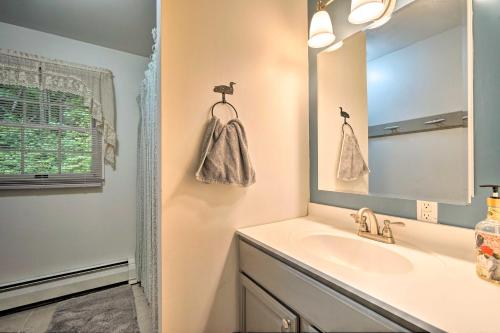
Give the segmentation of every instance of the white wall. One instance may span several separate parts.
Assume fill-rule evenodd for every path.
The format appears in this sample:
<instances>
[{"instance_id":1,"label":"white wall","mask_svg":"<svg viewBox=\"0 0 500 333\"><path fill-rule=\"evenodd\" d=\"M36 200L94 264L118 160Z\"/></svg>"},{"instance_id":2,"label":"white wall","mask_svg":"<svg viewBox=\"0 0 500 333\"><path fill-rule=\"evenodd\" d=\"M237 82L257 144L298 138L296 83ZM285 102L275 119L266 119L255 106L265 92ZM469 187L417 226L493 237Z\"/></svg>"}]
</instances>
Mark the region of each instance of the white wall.
<instances>
[{"instance_id":1,"label":"white wall","mask_svg":"<svg viewBox=\"0 0 500 333\"><path fill-rule=\"evenodd\" d=\"M254 0L250 1L216 0L182 1L170 0L162 3L162 195L162 322L163 332L199 333L204 332L224 333L238 331L237 253L234 238L237 228L305 215L308 198L309 161L308 148L308 123L307 2L302 0ZM257 183L249 188L203 184L196 181L194 175L199 156L200 146L210 108L221 96L212 92L214 85L236 82L235 94L227 99L236 106L247 132L250 154L256 171ZM222 107L215 112L225 113Z\"/></svg>"},{"instance_id":2,"label":"white wall","mask_svg":"<svg viewBox=\"0 0 500 333\"><path fill-rule=\"evenodd\" d=\"M0 198L0 283L14 281L97 264L126 259L134 256L135 244L135 233L136 149L138 118L139 113L136 101L147 60L146 58L4 23L0 23L0 47L14 49L52 58L111 69L114 74L117 116L118 153L116 172L106 167L106 183L101 191L81 189L57 190L1 191Z\"/></svg>"},{"instance_id":3,"label":"white wall","mask_svg":"<svg viewBox=\"0 0 500 333\"><path fill-rule=\"evenodd\" d=\"M464 35L465 31L463 27L457 27L416 43L368 62L367 66L369 121L369 126L374 125L429 116L436 114L467 110L466 76Z\"/></svg>"}]
</instances>

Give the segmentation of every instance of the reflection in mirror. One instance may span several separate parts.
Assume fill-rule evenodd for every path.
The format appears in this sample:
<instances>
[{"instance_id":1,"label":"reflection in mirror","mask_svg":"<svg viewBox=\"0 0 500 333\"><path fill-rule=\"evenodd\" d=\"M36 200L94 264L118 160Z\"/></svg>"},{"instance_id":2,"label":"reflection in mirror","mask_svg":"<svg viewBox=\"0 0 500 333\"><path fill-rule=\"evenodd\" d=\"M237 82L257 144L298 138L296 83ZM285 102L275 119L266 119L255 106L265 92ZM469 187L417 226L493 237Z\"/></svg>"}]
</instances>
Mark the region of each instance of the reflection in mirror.
<instances>
[{"instance_id":1,"label":"reflection in mirror","mask_svg":"<svg viewBox=\"0 0 500 333\"><path fill-rule=\"evenodd\" d=\"M469 202L469 164L470 153L468 149L470 130L471 80L468 76L469 64L467 0L413 0L399 5L391 20L379 28L358 32L343 40L343 46L335 51L326 50L318 54L318 187L323 190L463 204ZM347 120L354 130L343 136L341 130L344 119L339 116L339 106L351 115ZM360 163L367 161L370 172L365 174L358 172ZM359 176L348 178L343 177L347 164L349 173ZM353 131L357 141L356 146L349 137Z\"/></svg>"}]
</instances>

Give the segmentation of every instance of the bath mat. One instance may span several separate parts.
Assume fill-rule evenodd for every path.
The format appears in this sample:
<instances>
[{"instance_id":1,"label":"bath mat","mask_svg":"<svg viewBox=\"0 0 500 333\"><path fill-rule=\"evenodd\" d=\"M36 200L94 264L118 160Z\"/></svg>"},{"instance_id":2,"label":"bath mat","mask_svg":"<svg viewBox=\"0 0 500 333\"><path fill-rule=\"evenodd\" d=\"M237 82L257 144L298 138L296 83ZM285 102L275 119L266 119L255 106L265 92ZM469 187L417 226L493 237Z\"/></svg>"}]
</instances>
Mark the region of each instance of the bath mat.
<instances>
[{"instance_id":1,"label":"bath mat","mask_svg":"<svg viewBox=\"0 0 500 333\"><path fill-rule=\"evenodd\" d=\"M49 333L99 333L103 332L116 333L139 333L133 293L130 285L123 285L67 300L59 305L54 314L51 322L47 331Z\"/></svg>"}]
</instances>

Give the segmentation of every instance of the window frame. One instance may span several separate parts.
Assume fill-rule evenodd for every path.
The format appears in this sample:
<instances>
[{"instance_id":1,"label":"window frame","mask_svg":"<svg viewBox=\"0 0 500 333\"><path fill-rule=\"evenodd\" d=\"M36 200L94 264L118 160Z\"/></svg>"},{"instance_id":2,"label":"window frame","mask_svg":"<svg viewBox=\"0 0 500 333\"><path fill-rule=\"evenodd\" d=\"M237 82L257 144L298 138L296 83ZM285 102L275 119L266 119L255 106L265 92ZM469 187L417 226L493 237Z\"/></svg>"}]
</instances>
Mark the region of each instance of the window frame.
<instances>
[{"instance_id":1,"label":"window frame","mask_svg":"<svg viewBox=\"0 0 500 333\"><path fill-rule=\"evenodd\" d=\"M91 115L91 124L90 129L83 131L81 127L70 126L62 123L62 118L63 108L67 106L63 102L59 103L59 121L56 125L45 123L29 123L27 120L27 109L26 105L29 103L38 103L41 114L45 115L50 106L58 104L52 103L48 97L49 93L55 90L34 88L39 90L39 98L37 102L27 99L24 95L16 101L22 103L23 112L22 117L22 122L16 123L3 120L0 117L0 126L4 126L21 129L20 140L21 138L21 145L20 149L16 149L0 148L0 151L21 151L21 166L24 162L24 154L29 151L24 145L25 129L39 129L54 130L58 131L58 139L57 148L58 164L59 174L44 173L7 174L0 174L0 190L27 189L59 188L102 187L104 182L104 166L102 136L97 127L96 121L92 117L92 112L90 107L85 107ZM69 173L61 174L62 162L61 157L63 153L61 139L62 131L69 131L90 132L91 138L91 169L89 173ZM0 101L7 101L16 102L0 95ZM19 88L26 89L26 87L18 85ZM81 108L86 106L82 103ZM62 92L62 94L71 94ZM55 152L51 149L51 153Z\"/></svg>"}]
</instances>

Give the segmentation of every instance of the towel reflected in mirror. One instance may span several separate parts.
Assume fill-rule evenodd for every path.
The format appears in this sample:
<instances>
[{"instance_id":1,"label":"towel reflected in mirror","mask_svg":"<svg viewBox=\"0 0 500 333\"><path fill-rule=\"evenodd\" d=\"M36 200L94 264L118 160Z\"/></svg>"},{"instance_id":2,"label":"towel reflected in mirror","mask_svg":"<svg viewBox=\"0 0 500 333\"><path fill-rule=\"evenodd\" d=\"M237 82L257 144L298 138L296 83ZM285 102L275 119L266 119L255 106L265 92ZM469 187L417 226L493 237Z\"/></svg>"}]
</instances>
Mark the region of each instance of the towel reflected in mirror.
<instances>
[{"instance_id":1,"label":"towel reflected in mirror","mask_svg":"<svg viewBox=\"0 0 500 333\"><path fill-rule=\"evenodd\" d=\"M361 151L354 133L350 133L346 130L343 135L339 162L338 169L337 178L344 181L354 181L362 177L370 171L361 153Z\"/></svg>"}]
</instances>

